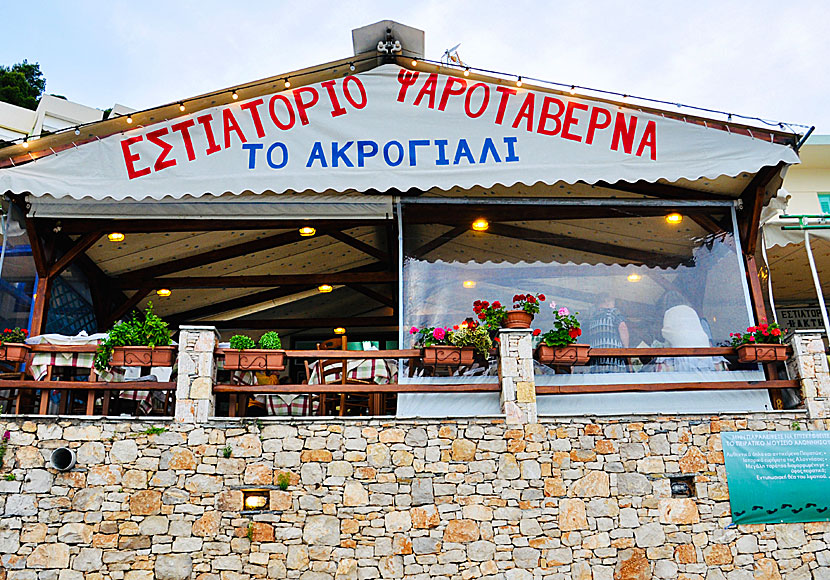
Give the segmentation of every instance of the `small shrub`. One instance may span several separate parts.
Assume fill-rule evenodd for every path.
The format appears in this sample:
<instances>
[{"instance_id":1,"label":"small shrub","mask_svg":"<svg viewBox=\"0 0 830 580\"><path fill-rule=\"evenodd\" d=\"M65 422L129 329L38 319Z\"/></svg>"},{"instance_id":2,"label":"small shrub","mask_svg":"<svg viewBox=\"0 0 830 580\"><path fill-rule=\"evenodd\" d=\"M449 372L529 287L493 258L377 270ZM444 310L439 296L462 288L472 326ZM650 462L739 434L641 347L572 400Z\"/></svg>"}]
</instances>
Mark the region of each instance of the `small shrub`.
<instances>
[{"instance_id":1,"label":"small shrub","mask_svg":"<svg viewBox=\"0 0 830 580\"><path fill-rule=\"evenodd\" d=\"M150 427L140 433L147 435L158 435L163 433L167 431L168 430L164 427Z\"/></svg>"},{"instance_id":2,"label":"small shrub","mask_svg":"<svg viewBox=\"0 0 830 580\"><path fill-rule=\"evenodd\" d=\"M249 541L252 541L253 539L254 527L252 522L249 522L246 535Z\"/></svg>"},{"instance_id":3,"label":"small shrub","mask_svg":"<svg viewBox=\"0 0 830 580\"><path fill-rule=\"evenodd\" d=\"M233 448L229 445L223 449L223 456L226 458L230 458L232 454Z\"/></svg>"},{"instance_id":4,"label":"small shrub","mask_svg":"<svg viewBox=\"0 0 830 580\"><path fill-rule=\"evenodd\" d=\"M277 483L280 489L284 491L289 487L291 476L291 474L287 472L281 472L277 477Z\"/></svg>"},{"instance_id":5,"label":"small shrub","mask_svg":"<svg viewBox=\"0 0 830 580\"><path fill-rule=\"evenodd\" d=\"M8 473L3 476L4 480L9 481L15 481L16 479L16 477L14 473Z\"/></svg>"},{"instance_id":6,"label":"small shrub","mask_svg":"<svg viewBox=\"0 0 830 580\"><path fill-rule=\"evenodd\" d=\"M255 348L256 344L253 339L246 335L235 335L230 338L230 348L240 350L251 349Z\"/></svg>"},{"instance_id":7,"label":"small shrub","mask_svg":"<svg viewBox=\"0 0 830 580\"><path fill-rule=\"evenodd\" d=\"M269 331L262 335L262 336L259 340L259 348L263 349L272 350L277 350L282 348L281 340L277 332L273 331Z\"/></svg>"},{"instance_id":8,"label":"small shrub","mask_svg":"<svg viewBox=\"0 0 830 580\"><path fill-rule=\"evenodd\" d=\"M169 346L171 342L170 331L167 323L153 313L152 302L148 302L147 310L142 321L135 312L130 320L119 322L109 331L107 339L100 344L95 354L94 363L96 370L103 372L109 368L114 347L129 346L146 346L150 347L163 346Z\"/></svg>"}]
</instances>

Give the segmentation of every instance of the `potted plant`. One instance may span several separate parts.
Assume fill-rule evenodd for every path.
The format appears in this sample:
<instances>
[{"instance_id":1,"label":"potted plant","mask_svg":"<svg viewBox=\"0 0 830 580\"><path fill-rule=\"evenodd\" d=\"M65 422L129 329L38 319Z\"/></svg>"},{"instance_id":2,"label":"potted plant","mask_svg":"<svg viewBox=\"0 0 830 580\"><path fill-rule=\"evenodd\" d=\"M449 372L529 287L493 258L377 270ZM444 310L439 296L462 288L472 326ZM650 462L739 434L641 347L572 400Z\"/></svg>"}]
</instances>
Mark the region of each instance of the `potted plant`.
<instances>
[{"instance_id":1,"label":"potted plant","mask_svg":"<svg viewBox=\"0 0 830 580\"><path fill-rule=\"evenodd\" d=\"M470 346L455 346L450 341L453 333L452 329L441 327L426 327L419 329L413 326L410 330L410 335L415 335L414 347L421 348L421 356L424 366L448 366L471 365L474 360L474 348Z\"/></svg>"},{"instance_id":2,"label":"potted plant","mask_svg":"<svg viewBox=\"0 0 830 580\"><path fill-rule=\"evenodd\" d=\"M589 360L590 344L576 344L577 339L582 333L576 313L572 314L566 307L556 308L556 304L552 302L551 307L554 311L554 319L553 328L541 335L539 344L535 352L535 359L542 363L567 366L576 365L585 365ZM538 328L534 333L538 332Z\"/></svg>"},{"instance_id":3,"label":"potted plant","mask_svg":"<svg viewBox=\"0 0 830 580\"><path fill-rule=\"evenodd\" d=\"M0 336L0 360L15 363L24 362L29 352L29 346L24 343L28 335L28 331L19 327L12 329L6 328Z\"/></svg>"},{"instance_id":4,"label":"potted plant","mask_svg":"<svg viewBox=\"0 0 830 580\"><path fill-rule=\"evenodd\" d=\"M224 349L225 360L224 368L231 370L249 370L258 371L267 370L280 371L285 368L285 352L282 348L281 339L276 331L268 331L260 337L258 345L249 337L245 335L233 335L230 340L230 349Z\"/></svg>"},{"instance_id":5,"label":"potted plant","mask_svg":"<svg viewBox=\"0 0 830 580\"><path fill-rule=\"evenodd\" d=\"M475 353L485 359L489 357L490 353L493 348L493 342L487 329L477 324L464 322L460 325L453 326L453 330L449 335L449 341L452 345L463 348L472 347Z\"/></svg>"},{"instance_id":6,"label":"potted plant","mask_svg":"<svg viewBox=\"0 0 830 580\"><path fill-rule=\"evenodd\" d=\"M539 312L539 303L545 301L544 294L518 294L513 297L513 309L506 312L505 328L530 328L534 315Z\"/></svg>"},{"instance_id":7,"label":"potted plant","mask_svg":"<svg viewBox=\"0 0 830 580\"><path fill-rule=\"evenodd\" d=\"M473 302L473 309L481 324L492 338L496 336L499 330L504 324L507 316L507 312L505 307L501 305L499 301L494 301L492 304L487 301L477 300Z\"/></svg>"},{"instance_id":8,"label":"potted plant","mask_svg":"<svg viewBox=\"0 0 830 580\"><path fill-rule=\"evenodd\" d=\"M765 320L760 325L748 327L744 333L730 333L732 340L731 344L736 349L738 356L738 361L744 363L785 361L787 357L787 346L782 344L785 331L776 323L767 324Z\"/></svg>"},{"instance_id":9,"label":"potted plant","mask_svg":"<svg viewBox=\"0 0 830 580\"><path fill-rule=\"evenodd\" d=\"M143 320L134 312L130 320L118 322L110 331L107 338L99 346L96 352L94 363L97 370L104 372L111 366L122 367L172 367L176 356L176 347L170 346L171 340L168 324L154 313L152 303L149 302Z\"/></svg>"}]
</instances>

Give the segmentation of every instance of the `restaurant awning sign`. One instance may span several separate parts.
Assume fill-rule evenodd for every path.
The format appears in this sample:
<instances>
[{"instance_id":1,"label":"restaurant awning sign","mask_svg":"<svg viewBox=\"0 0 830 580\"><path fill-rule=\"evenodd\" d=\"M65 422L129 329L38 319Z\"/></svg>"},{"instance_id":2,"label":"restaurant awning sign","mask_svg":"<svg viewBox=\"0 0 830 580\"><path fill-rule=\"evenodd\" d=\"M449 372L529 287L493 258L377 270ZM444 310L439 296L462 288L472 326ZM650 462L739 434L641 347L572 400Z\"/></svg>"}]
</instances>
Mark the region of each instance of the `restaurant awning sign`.
<instances>
[{"instance_id":1,"label":"restaurant awning sign","mask_svg":"<svg viewBox=\"0 0 830 580\"><path fill-rule=\"evenodd\" d=\"M823 322L820 307L816 306L800 307L785 307L777 308L777 317L781 326L789 330L814 330L823 329Z\"/></svg>"},{"instance_id":2,"label":"restaurant awning sign","mask_svg":"<svg viewBox=\"0 0 830 580\"><path fill-rule=\"evenodd\" d=\"M741 432L723 432L721 436L725 461L733 524L740 524L830 521L830 431L804 431L758 432L745 431Z\"/></svg>"},{"instance_id":3,"label":"restaurant awning sign","mask_svg":"<svg viewBox=\"0 0 830 580\"><path fill-rule=\"evenodd\" d=\"M341 77L202 110L173 119L127 130L26 164L0 170L0 191L75 198L156 199L226 193L376 191L464 187L545 183L687 180L753 173L766 166L799 161L791 147L772 142L760 133L756 138L593 99L524 88L505 83L479 81L387 64L363 73Z\"/></svg>"}]
</instances>

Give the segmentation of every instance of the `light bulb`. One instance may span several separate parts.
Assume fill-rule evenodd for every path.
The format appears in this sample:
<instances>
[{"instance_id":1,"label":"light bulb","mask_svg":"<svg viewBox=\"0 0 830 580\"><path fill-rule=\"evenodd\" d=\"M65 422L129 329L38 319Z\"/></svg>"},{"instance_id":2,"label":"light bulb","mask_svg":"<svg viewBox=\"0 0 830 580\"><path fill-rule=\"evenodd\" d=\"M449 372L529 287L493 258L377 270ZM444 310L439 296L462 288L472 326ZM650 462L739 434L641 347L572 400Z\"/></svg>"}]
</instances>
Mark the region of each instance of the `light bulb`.
<instances>
[{"instance_id":1,"label":"light bulb","mask_svg":"<svg viewBox=\"0 0 830 580\"><path fill-rule=\"evenodd\" d=\"M349 67L350 71L354 72L356 68L354 64L354 63L349 63Z\"/></svg>"},{"instance_id":2,"label":"light bulb","mask_svg":"<svg viewBox=\"0 0 830 580\"><path fill-rule=\"evenodd\" d=\"M237 100L239 97L238 92L234 90L232 94L232 98L233 100Z\"/></svg>"},{"instance_id":3,"label":"light bulb","mask_svg":"<svg viewBox=\"0 0 830 580\"><path fill-rule=\"evenodd\" d=\"M473 222L471 226L473 230L478 231L486 231L489 227L489 222L483 218L479 218Z\"/></svg>"},{"instance_id":4,"label":"light bulb","mask_svg":"<svg viewBox=\"0 0 830 580\"><path fill-rule=\"evenodd\" d=\"M470 73L470 70L468 66L466 69L465 67L464 73L463 73L465 77L468 77Z\"/></svg>"},{"instance_id":5,"label":"light bulb","mask_svg":"<svg viewBox=\"0 0 830 580\"><path fill-rule=\"evenodd\" d=\"M519 76L516 82L516 86L519 87L520 87L523 85L522 78L523 77Z\"/></svg>"},{"instance_id":6,"label":"light bulb","mask_svg":"<svg viewBox=\"0 0 830 580\"><path fill-rule=\"evenodd\" d=\"M676 225L682 222L683 218L682 214L676 213L670 213L665 218L666 222L673 225Z\"/></svg>"},{"instance_id":7,"label":"light bulb","mask_svg":"<svg viewBox=\"0 0 830 580\"><path fill-rule=\"evenodd\" d=\"M316 231L315 227L305 226L303 227L302 227L298 230L300 235L304 237L307 237L315 235Z\"/></svg>"},{"instance_id":8,"label":"light bulb","mask_svg":"<svg viewBox=\"0 0 830 580\"><path fill-rule=\"evenodd\" d=\"M120 242L124 240L126 236L122 233L118 232L113 232L107 235L108 239L108 240L112 242Z\"/></svg>"},{"instance_id":9,"label":"light bulb","mask_svg":"<svg viewBox=\"0 0 830 580\"><path fill-rule=\"evenodd\" d=\"M126 118L126 123L128 124L132 124L133 120L131 116L129 114Z\"/></svg>"},{"instance_id":10,"label":"light bulb","mask_svg":"<svg viewBox=\"0 0 830 580\"><path fill-rule=\"evenodd\" d=\"M323 284L319 286L318 287L318 291L322 293L327 293L332 292L333 288L331 285L327 284Z\"/></svg>"},{"instance_id":11,"label":"light bulb","mask_svg":"<svg viewBox=\"0 0 830 580\"><path fill-rule=\"evenodd\" d=\"M157 295L161 297L169 297L172 293L170 289L162 288L156 291Z\"/></svg>"},{"instance_id":12,"label":"light bulb","mask_svg":"<svg viewBox=\"0 0 830 580\"><path fill-rule=\"evenodd\" d=\"M345 334L346 330L346 329L342 327L338 327L333 329L334 334L339 335Z\"/></svg>"},{"instance_id":13,"label":"light bulb","mask_svg":"<svg viewBox=\"0 0 830 580\"><path fill-rule=\"evenodd\" d=\"M285 88L289 88L291 87L291 83L289 79L286 79L284 83Z\"/></svg>"},{"instance_id":14,"label":"light bulb","mask_svg":"<svg viewBox=\"0 0 830 580\"><path fill-rule=\"evenodd\" d=\"M411 65L414 67L416 67L418 65L418 61L414 59L411 61Z\"/></svg>"},{"instance_id":15,"label":"light bulb","mask_svg":"<svg viewBox=\"0 0 830 580\"><path fill-rule=\"evenodd\" d=\"M182 101L180 104L179 102L179 109L182 113L183 112L187 109Z\"/></svg>"},{"instance_id":16,"label":"light bulb","mask_svg":"<svg viewBox=\"0 0 830 580\"><path fill-rule=\"evenodd\" d=\"M636 273L632 273L628 275L627 280L634 283L638 282L641 280L641 276Z\"/></svg>"},{"instance_id":17,"label":"light bulb","mask_svg":"<svg viewBox=\"0 0 830 580\"><path fill-rule=\"evenodd\" d=\"M22 145L24 149L28 149L29 148L29 144L28 140L24 140L22 144Z\"/></svg>"},{"instance_id":18,"label":"light bulb","mask_svg":"<svg viewBox=\"0 0 830 580\"><path fill-rule=\"evenodd\" d=\"M75 135L78 136L82 133L81 132L79 128L76 128L74 132Z\"/></svg>"},{"instance_id":19,"label":"light bulb","mask_svg":"<svg viewBox=\"0 0 830 580\"><path fill-rule=\"evenodd\" d=\"M570 94L573 95L576 93L576 90L574 85L572 85L570 89Z\"/></svg>"},{"instance_id":20,"label":"light bulb","mask_svg":"<svg viewBox=\"0 0 830 580\"><path fill-rule=\"evenodd\" d=\"M467 281L463 281L463 287L468 289L475 288L477 283L473 280L465 280Z\"/></svg>"}]
</instances>

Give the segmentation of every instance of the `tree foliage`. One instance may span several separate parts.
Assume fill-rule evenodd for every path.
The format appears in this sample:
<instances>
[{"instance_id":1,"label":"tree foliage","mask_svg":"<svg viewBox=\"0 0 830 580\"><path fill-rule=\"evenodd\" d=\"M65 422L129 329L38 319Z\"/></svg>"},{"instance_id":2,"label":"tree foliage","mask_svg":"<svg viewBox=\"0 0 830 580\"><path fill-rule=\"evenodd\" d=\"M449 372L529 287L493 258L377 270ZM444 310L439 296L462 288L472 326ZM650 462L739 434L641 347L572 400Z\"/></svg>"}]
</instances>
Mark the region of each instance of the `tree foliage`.
<instances>
[{"instance_id":1,"label":"tree foliage","mask_svg":"<svg viewBox=\"0 0 830 580\"><path fill-rule=\"evenodd\" d=\"M46 82L38 63L29 63L24 58L23 62L7 67L0 65L0 100L11 104L30 109L36 110L41 95L45 92Z\"/></svg>"}]
</instances>

